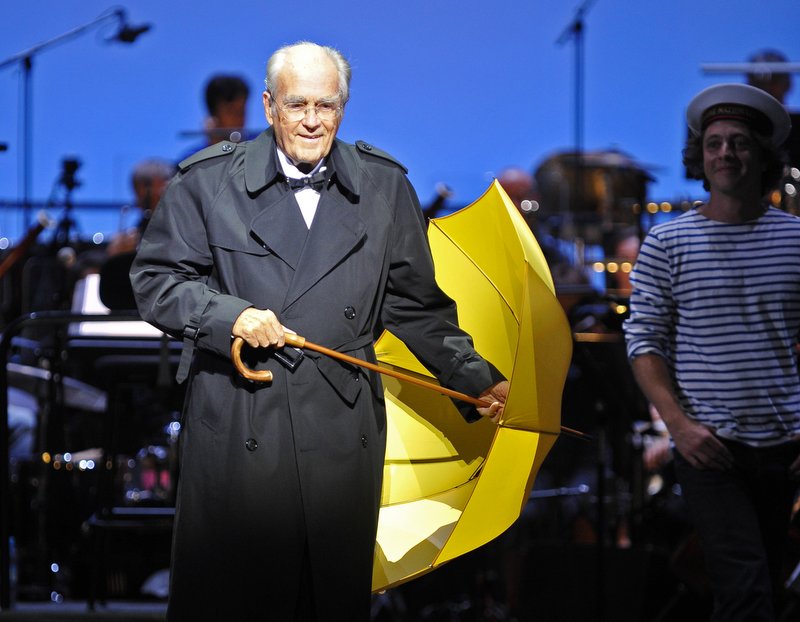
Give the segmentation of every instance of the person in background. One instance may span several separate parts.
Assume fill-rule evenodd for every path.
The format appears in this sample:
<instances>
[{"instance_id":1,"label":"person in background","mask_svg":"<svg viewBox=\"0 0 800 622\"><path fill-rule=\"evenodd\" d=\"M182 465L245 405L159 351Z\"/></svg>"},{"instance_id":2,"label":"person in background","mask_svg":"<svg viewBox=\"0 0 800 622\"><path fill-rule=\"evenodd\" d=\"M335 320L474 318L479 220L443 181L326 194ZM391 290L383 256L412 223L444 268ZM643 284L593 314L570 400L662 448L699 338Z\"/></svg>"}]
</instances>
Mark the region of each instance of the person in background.
<instances>
[{"instance_id":1,"label":"person in background","mask_svg":"<svg viewBox=\"0 0 800 622\"><path fill-rule=\"evenodd\" d=\"M496 179L519 211L521 215L527 219L533 215L539 206L539 195L533 175L521 168L517 167L509 167L502 170Z\"/></svg>"},{"instance_id":2,"label":"person in background","mask_svg":"<svg viewBox=\"0 0 800 622\"><path fill-rule=\"evenodd\" d=\"M135 251L138 246L142 233L146 227L169 181L176 172L175 166L166 160L151 157L136 164L131 175L131 184L135 199L135 208L140 211L139 221L135 227L120 232L113 236L106 249L106 253L108 257Z\"/></svg>"},{"instance_id":3,"label":"person in background","mask_svg":"<svg viewBox=\"0 0 800 622\"><path fill-rule=\"evenodd\" d=\"M474 350L471 338L458 328L455 304L437 287L419 202L402 166L385 152L360 141L353 146L336 139L349 96L351 66L338 50L305 41L279 49L268 60L263 105L270 128L251 141L217 143L183 162L147 229L130 273L141 317L185 342L177 380L190 379L180 441L181 456L168 620L251 620L367 622L370 615L372 571L386 440L386 418L382 384L377 374L309 353L303 358L285 345L287 333L296 331L311 341L375 363L373 340L385 326L401 339L444 385L484 399L486 408L463 407L467 420L500 417L509 383ZM231 362L231 341L240 336L249 346L243 357L248 366L272 371L272 384L256 385L240 376Z\"/></svg>"},{"instance_id":4,"label":"person in background","mask_svg":"<svg viewBox=\"0 0 800 622\"><path fill-rule=\"evenodd\" d=\"M609 286L614 295L622 299L628 298L631 292L630 275L630 268L635 261L639 251L641 241L636 227L626 227L616 231L613 237L612 252L611 258L617 263L617 270L609 274L610 280Z\"/></svg>"},{"instance_id":5,"label":"person in background","mask_svg":"<svg viewBox=\"0 0 800 622\"><path fill-rule=\"evenodd\" d=\"M773 193L771 200L773 204L795 215L800 214L800 161L800 113L789 109L787 102L787 97L792 88L792 76L789 72L771 71L754 71L747 74L747 83L761 89L773 96L787 108L792 122L792 128L783 146L788 156L784 177L779 187L779 192ZM770 48L756 53L747 60L752 63L788 63L788 58L781 52Z\"/></svg>"},{"instance_id":6,"label":"person in background","mask_svg":"<svg viewBox=\"0 0 800 622\"><path fill-rule=\"evenodd\" d=\"M204 99L207 112L203 132L205 136L204 141L186 150L180 160L184 159L205 148L225 140L236 142L249 137L244 135L246 122L246 107L250 92L247 82L241 76L229 74L215 74L207 81L204 91Z\"/></svg>"},{"instance_id":7,"label":"person in background","mask_svg":"<svg viewBox=\"0 0 800 622\"><path fill-rule=\"evenodd\" d=\"M786 105L786 98L792 87L791 74L782 72L777 72L768 71L764 72L752 72L747 74L747 83L768 93L783 105ZM776 50L769 49L765 49L754 54L747 61L751 63L787 63L788 59L784 54Z\"/></svg>"},{"instance_id":8,"label":"person in background","mask_svg":"<svg viewBox=\"0 0 800 622\"><path fill-rule=\"evenodd\" d=\"M782 562L800 466L800 382L795 348L800 327L800 219L767 205L764 198L779 179L783 168L779 150L790 129L789 115L779 101L758 88L740 84L720 84L701 91L688 105L687 120L691 133L683 153L689 176L703 180L709 200L672 221L652 228L643 243L632 275L631 316L624 324L628 354L638 384L665 424L673 441L676 474L701 543L714 596L713 621L776 620L782 588Z\"/></svg>"}]
</instances>

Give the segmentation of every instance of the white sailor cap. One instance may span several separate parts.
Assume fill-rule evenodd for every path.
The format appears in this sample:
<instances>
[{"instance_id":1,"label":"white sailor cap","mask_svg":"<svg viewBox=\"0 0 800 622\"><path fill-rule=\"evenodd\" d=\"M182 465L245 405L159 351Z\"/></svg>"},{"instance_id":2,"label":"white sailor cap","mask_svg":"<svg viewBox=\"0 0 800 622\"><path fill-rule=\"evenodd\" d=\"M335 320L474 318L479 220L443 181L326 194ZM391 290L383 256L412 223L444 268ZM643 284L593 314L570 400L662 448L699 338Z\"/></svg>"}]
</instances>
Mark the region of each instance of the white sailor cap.
<instances>
[{"instance_id":1,"label":"white sailor cap","mask_svg":"<svg viewBox=\"0 0 800 622\"><path fill-rule=\"evenodd\" d=\"M770 138L773 145L780 146L785 142L791 129L790 115L779 101L761 89L749 85L736 83L727 83L712 86L703 90L692 99L686 111L686 117L690 130L698 136L711 122L722 119L730 119L743 122L751 126L755 130Z\"/></svg>"}]
</instances>

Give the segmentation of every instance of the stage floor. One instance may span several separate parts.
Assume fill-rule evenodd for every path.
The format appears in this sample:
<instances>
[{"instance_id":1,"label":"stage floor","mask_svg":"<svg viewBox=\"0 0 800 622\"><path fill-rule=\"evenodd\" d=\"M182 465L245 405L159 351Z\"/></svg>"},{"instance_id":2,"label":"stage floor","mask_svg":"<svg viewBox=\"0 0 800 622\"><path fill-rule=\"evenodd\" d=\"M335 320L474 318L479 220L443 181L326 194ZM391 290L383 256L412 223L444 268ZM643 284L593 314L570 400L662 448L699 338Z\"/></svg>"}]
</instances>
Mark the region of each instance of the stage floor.
<instances>
[{"instance_id":1,"label":"stage floor","mask_svg":"<svg viewBox=\"0 0 800 622\"><path fill-rule=\"evenodd\" d=\"M164 622L166 614L166 603L156 602L110 601L105 605L96 605L95 610L91 611L85 601L75 601L75 602L57 603L44 602L40 603L17 603L13 609L6 611L0 611L0 621L5 622L77 622L83 620L91 620L95 622Z\"/></svg>"},{"instance_id":2,"label":"stage floor","mask_svg":"<svg viewBox=\"0 0 800 622\"><path fill-rule=\"evenodd\" d=\"M517 578L517 609L512 613L508 611L508 576L503 576L508 561L502 546L486 547L457 559L429 574L375 597L373 622L461 622L572 622L579 621L626 622L699 622L707 619L709 601L691 592L673 576L668 559L664 554L645 549L606 549L600 558L598 547L558 544L536 544L521 561ZM72 622L86 620L94 622L164 622L167 604L160 600L111 600L90 612L84 599L58 603L21 601L11 610L0 613L0 622ZM602 569L604 580L598 581L598 570Z\"/></svg>"}]
</instances>

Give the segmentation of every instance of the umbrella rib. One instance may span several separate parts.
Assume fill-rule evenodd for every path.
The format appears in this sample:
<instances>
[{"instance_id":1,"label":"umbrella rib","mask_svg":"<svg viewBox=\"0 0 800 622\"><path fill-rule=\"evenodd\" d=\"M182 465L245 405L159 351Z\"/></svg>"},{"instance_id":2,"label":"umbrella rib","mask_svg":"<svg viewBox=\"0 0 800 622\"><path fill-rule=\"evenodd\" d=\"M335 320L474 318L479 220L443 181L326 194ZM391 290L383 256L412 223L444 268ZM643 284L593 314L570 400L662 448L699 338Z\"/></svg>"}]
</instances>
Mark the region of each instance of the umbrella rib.
<instances>
[{"instance_id":1,"label":"umbrella rib","mask_svg":"<svg viewBox=\"0 0 800 622\"><path fill-rule=\"evenodd\" d=\"M485 271L469 254L465 252L457 242L440 227L438 225L435 221L430 221L430 224L434 225L439 232L458 250L460 254L464 257L480 272L506 305L514 317L517 322L521 321L515 310L507 298Z\"/></svg>"}]
</instances>

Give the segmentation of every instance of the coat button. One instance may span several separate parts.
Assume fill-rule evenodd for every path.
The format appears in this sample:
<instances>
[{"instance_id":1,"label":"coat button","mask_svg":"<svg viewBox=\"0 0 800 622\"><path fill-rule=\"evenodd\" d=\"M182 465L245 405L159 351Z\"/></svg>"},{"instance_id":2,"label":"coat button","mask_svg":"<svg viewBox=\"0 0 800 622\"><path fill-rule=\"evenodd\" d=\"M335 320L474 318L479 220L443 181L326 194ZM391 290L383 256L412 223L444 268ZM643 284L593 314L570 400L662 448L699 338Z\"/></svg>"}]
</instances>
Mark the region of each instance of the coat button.
<instances>
[{"instance_id":1,"label":"coat button","mask_svg":"<svg viewBox=\"0 0 800 622\"><path fill-rule=\"evenodd\" d=\"M355 318L356 314L356 310L351 306L347 306L344 310L344 314L347 319L351 320Z\"/></svg>"},{"instance_id":2,"label":"coat button","mask_svg":"<svg viewBox=\"0 0 800 622\"><path fill-rule=\"evenodd\" d=\"M362 435L361 438L361 443L364 448L368 447L367 446L367 435Z\"/></svg>"},{"instance_id":3,"label":"coat button","mask_svg":"<svg viewBox=\"0 0 800 622\"><path fill-rule=\"evenodd\" d=\"M256 450L258 447L258 441L252 438L248 438L245 443L245 446L247 450L252 452Z\"/></svg>"},{"instance_id":4,"label":"coat button","mask_svg":"<svg viewBox=\"0 0 800 622\"><path fill-rule=\"evenodd\" d=\"M221 150L226 153L232 151L234 148L234 146L230 144L226 143L222 145Z\"/></svg>"}]
</instances>

